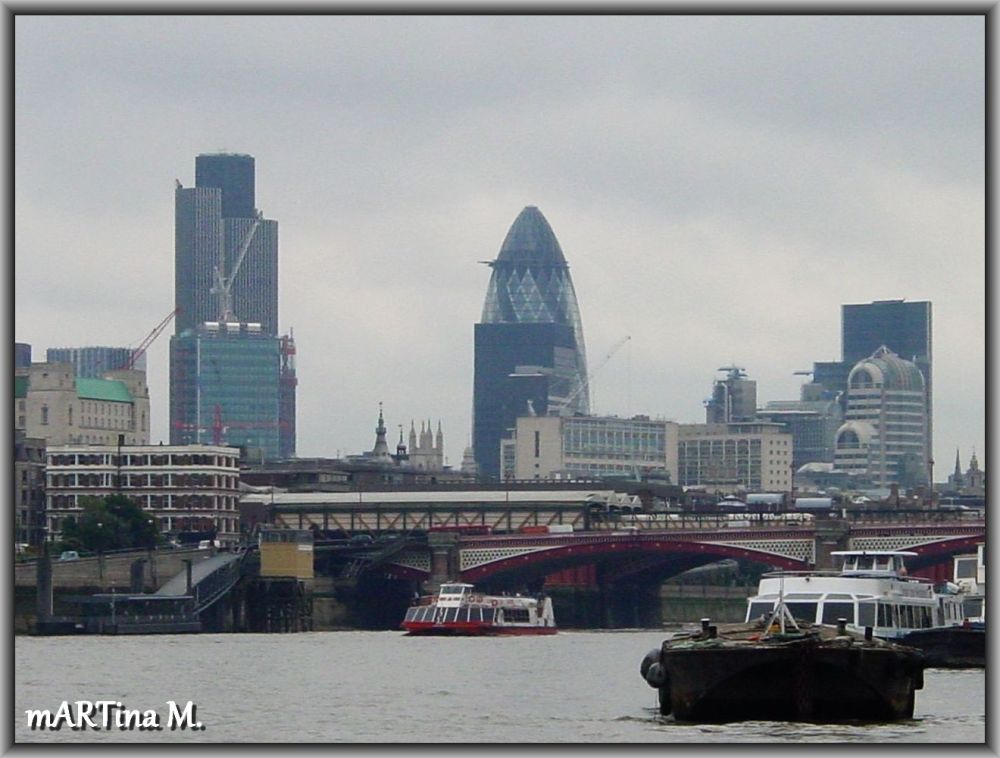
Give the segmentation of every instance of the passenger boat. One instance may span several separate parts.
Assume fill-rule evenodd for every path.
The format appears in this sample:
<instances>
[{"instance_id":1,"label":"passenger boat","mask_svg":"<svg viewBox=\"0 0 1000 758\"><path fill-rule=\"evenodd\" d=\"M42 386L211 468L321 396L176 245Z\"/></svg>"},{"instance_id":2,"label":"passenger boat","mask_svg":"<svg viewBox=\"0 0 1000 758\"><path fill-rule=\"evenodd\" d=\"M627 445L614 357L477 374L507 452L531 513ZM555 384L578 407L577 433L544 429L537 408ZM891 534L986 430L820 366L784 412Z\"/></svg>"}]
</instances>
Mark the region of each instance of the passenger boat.
<instances>
[{"instance_id":1,"label":"passenger boat","mask_svg":"<svg viewBox=\"0 0 1000 758\"><path fill-rule=\"evenodd\" d=\"M679 721L719 723L744 720L815 722L861 721L880 722L912 718L916 691L923 687L923 657L919 650L849 631L844 623L834 626L796 622L781 603L768 617L745 623L713 626L704 618L700 631L677 633L645 656L639 670L648 684L658 690L660 712Z\"/></svg>"},{"instance_id":2,"label":"passenger boat","mask_svg":"<svg viewBox=\"0 0 1000 758\"><path fill-rule=\"evenodd\" d=\"M926 652L928 667L959 667L985 665L985 631L976 632L964 624L963 597L957 587L936 589L929 580L907 576L904 559L917 554L905 551L839 551L831 554L841 560L840 571L774 572L764 574L760 581L757 594L748 599L746 622L771 614L781 597L794 618L815 624L835 624L843 618L849 630L860 633L870 627L875 637L917 647Z\"/></svg>"},{"instance_id":3,"label":"passenger boat","mask_svg":"<svg viewBox=\"0 0 1000 758\"><path fill-rule=\"evenodd\" d=\"M473 584L447 583L441 586L437 594L425 597L408 609L401 626L411 635L441 635L470 636L555 634L557 630L550 597L487 595L476 592Z\"/></svg>"}]
</instances>

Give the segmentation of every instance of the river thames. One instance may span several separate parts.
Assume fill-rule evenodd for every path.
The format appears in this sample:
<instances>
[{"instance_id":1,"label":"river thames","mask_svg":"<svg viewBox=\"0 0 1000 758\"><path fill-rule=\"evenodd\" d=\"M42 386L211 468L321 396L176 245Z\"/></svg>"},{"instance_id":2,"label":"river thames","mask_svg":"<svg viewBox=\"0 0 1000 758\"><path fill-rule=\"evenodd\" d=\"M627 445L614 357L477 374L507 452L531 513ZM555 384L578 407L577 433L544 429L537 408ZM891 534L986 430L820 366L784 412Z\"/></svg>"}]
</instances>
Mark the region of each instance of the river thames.
<instances>
[{"instance_id":1,"label":"river thames","mask_svg":"<svg viewBox=\"0 0 1000 758\"><path fill-rule=\"evenodd\" d=\"M15 742L132 743L577 743L598 744L657 743L984 743L986 739L986 679L984 670L926 670L924 688L917 693L913 720L883 724L812 725L781 722L743 722L721 725L680 724L658 714L655 691L639 677L639 664L647 651L659 645L667 631L563 631L554 636L505 638L412 638L397 632L340 631L291 634L236 634L115 637L15 637L14 666ZM119 701L124 708L168 714L168 701L194 704L202 730L29 730L25 710L47 709L55 713L64 701Z\"/></svg>"}]
</instances>

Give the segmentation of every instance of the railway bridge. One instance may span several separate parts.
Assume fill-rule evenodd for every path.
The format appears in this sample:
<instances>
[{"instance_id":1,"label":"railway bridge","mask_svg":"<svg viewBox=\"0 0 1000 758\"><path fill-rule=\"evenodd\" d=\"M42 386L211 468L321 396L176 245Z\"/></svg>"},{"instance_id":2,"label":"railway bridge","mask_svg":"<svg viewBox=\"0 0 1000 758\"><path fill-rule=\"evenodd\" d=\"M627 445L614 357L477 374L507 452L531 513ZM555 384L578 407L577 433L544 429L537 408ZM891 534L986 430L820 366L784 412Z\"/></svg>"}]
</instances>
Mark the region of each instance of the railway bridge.
<instances>
[{"instance_id":1,"label":"railway bridge","mask_svg":"<svg viewBox=\"0 0 1000 758\"><path fill-rule=\"evenodd\" d=\"M363 571L428 591L445 581L467 581L490 591L535 591L560 585L587 588L610 596L626 594L625 587L649 596L668 580L690 570L727 559L769 567L797 570L832 567L830 552L847 549L905 549L918 554L908 562L912 573L936 580L949 578L952 555L973 551L985 538L985 519L976 511L912 510L842 510L820 514L783 513L729 514L649 513L638 500L611 490L491 490L469 491L282 493L245 496L243 502L257 497L274 525L315 531L317 539L317 572L324 554L320 541L333 536L349 540L374 540ZM355 555L354 568L364 564Z\"/></svg>"}]
</instances>

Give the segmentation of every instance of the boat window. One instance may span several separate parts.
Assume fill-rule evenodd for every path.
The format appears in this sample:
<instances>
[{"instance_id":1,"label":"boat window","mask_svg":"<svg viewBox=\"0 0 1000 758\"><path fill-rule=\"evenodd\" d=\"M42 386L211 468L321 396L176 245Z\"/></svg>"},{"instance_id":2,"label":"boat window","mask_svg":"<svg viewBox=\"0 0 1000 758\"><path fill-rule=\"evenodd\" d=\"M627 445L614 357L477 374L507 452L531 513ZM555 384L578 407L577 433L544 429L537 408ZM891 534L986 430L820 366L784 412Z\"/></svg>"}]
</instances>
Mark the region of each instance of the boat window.
<instances>
[{"instance_id":1,"label":"boat window","mask_svg":"<svg viewBox=\"0 0 1000 758\"><path fill-rule=\"evenodd\" d=\"M416 608L409 608L406 613L404 621L412 621L416 613L420 609Z\"/></svg>"},{"instance_id":2,"label":"boat window","mask_svg":"<svg viewBox=\"0 0 1000 758\"><path fill-rule=\"evenodd\" d=\"M774 604L771 600L767 602L752 602L749 607L747 621L751 621L761 617L762 616L768 617L773 612Z\"/></svg>"},{"instance_id":3,"label":"boat window","mask_svg":"<svg viewBox=\"0 0 1000 758\"><path fill-rule=\"evenodd\" d=\"M487 623L494 623L496 618L496 608L482 608L483 614L483 621Z\"/></svg>"},{"instance_id":4,"label":"boat window","mask_svg":"<svg viewBox=\"0 0 1000 758\"><path fill-rule=\"evenodd\" d=\"M878 603L878 611L877 626L882 627L890 627L894 626L892 612L892 606L886 603Z\"/></svg>"},{"instance_id":5,"label":"boat window","mask_svg":"<svg viewBox=\"0 0 1000 758\"><path fill-rule=\"evenodd\" d=\"M459 608L447 608L444 619L445 623L456 622Z\"/></svg>"},{"instance_id":6,"label":"boat window","mask_svg":"<svg viewBox=\"0 0 1000 758\"><path fill-rule=\"evenodd\" d=\"M785 601L806 600L817 600L821 597L820 593L789 593L785 595Z\"/></svg>"},{"instance_id":7,"label":"boat window","mask_svg":"<svg viewBox=\"0 0 1000 758\"><path fill-rule=\"evenodd\" d=\"M829 593L825 596L827 600L853 600L853 596L849 594L841 593Z\"/></svg>"},{"instance_id":8,"label":"boat window","mask_svg":"<svg viewBox=\"0 0 1000 758\"><path fill-rule=\"evenodd\" d=\"M862 627L875 627L875 618L876 604L872 602L860 602L858 605L858 617L857 626Z\"/></svg>"},{"instance_id":9,"label":"boat window","mask_svg":"<svg viewBox=\"0 0 1000 758\"><path fill-rule=\"evenodd\" d=\"M839 618L846 618L847 623L854 624L854 606L853 602L832 602L828 601L823 604L822 617L822 623L827 624L836 624Z\"/></svg>"},{"instance_id":10,"label":"boat window","mask_svg":"<svg viewBox=\"0 0 1000 758\"><path fill-rule=\"evenodd\" d=\"M817 603L787 602L787 607L794 619L815 623L817 611Z\"/></svg>"},{"instance_id":11,"label":"boat window","mask_svg":"<svg viewBox=\"0 0 1000 758\"><path fill-rule=\"evenodd\" d=\"M433 619L433 614L435 610L435 606L426 606L421 609L420 617L416 620L423 622L429 621Z\"/></svg>"},{"instance_id":12,"label":"boat window","mask_svg":"<svg viewBox=\"0 0 1000 758\"><path fill-rule=\"evenodd\" d=\"M966 618L979 618L982 614L982 609L983 599L978 597L966 599L963 604L963 613Z\"/></svg>"},{"instance_id":13,"label":"boat window","mask_svg":"<svg viewBox=\"0 0 1000 758\"><path fill-rule=\"evenodd\" d=\"M974 579L976 576L976 559L972 559L956 560L955 565L955 578L965 578Z\"/></svg>"}]
</instances>

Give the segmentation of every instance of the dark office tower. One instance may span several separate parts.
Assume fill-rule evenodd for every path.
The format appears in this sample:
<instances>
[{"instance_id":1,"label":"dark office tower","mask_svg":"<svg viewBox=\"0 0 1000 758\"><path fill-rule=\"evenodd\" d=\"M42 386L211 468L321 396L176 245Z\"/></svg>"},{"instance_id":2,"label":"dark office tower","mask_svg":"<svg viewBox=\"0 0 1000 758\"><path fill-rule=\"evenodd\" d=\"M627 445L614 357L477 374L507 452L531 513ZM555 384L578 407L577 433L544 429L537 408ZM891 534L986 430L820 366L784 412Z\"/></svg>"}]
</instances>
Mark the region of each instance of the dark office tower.
<instances>
[{"instance_id":1,"label":"dark office tower","mask_svg":"<svg viewBox=\"0 0 1000 758\"><path fill-rule=\"evenodd\" d=\"M236 154L203 154L196 157L195 186L201 188L219 188L222 192L222 217L227 218L252 218L255 214L255 164L253 156Z\"/></svg>"},{"instance_id":2,"label":"dark office tower","mask_svg":"<svg viewBox=\"0 0 1000 758\"><path fill-rule=\"evenodd\" d=\"M588 413L589 403L586 382L586 359L582 327L577 301L566 259L550 226L537 207L529 206L520 213L506 236L496 260L489 263L492 270L480 324L474 326L474 348L473 449L480 473L498 478L500 470L500 440L515 424L517 416L530 415Z\"/></svg>"},{"instance_id":3,"label":"dark office tower","mask_svg":"<svg viewBox=\"0 0 1000 758\"><path fill-rule=\"evenodd\" d=\"M196 159L196 184L194 188L177 187L175 194L175 300L179 311L176 317L177 335L206 321L235 321L260 323L265 333L274 336L278 328L278 230L276 221L264 219L254 206L254 160L249 155L199 155Z\"/></svg>"},{"instance_id":4,"label":"dark office tower","mask_svg":"<svg viewBox=\"0 0 1000 758\"><path fill-rule=\"evenodd\" d=\"M175 189L175 263L176 333L171 340L170 394L171 443L212 442L243 446L251 454L270 459L295 455L295 393L294 342L290 336L278 336L278 222L265 219L255 207L254 159L246 155L219 154L196 156L196 187Z\"/></svg>"},{"instance_id":5,"label":"dark office tower","mask_svg":"<svg viewBox=\"0 0 1000 758\"><path fill-rule=\"evenodd\" d=\"M16 342L14 346L14 368L29 368L32 361L32 348L30 344L26 343L18 343Z\"/></svg>"},{"instance_id":6,"label":"dark office tower","mask_svg":"<svg viewBox=\"0 0 1000 758\"><path fill-rule=\"evenodd\" d=\"M849 367L870 356L883 345L902 359L913 362L923 375L925 385L927 420L927 436L925 448L929 457L933 457L932 368L932 312L931 303L927 301L907 302L903 300L883 300L865 304L846 304L842 306L842 361Z\"/></svg>"}]
</instances>

